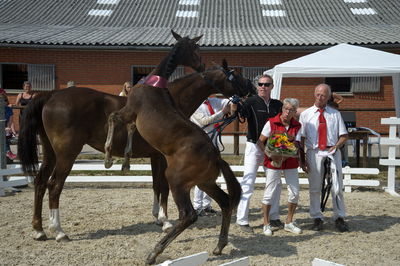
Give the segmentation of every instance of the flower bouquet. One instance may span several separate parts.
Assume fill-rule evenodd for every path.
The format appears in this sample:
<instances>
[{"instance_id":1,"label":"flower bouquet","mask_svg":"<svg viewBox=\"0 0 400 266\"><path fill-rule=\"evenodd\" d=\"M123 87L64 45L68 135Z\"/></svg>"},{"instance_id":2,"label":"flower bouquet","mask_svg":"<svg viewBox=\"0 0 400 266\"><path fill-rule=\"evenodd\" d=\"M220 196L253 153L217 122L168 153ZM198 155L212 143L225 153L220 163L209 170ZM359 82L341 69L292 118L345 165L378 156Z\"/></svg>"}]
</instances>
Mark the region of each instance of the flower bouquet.
<instances>
[{"instance_id":1,"label":"flower bouquet","mask_svg":"<svg viewBox=\"0 0 400 266\"><path fill-rule=\"evenodd\" d=\"M291 138L285 133L274 133L269 137L265 146L265 152L268 157L272 160L272 166L279 168L281 167L283 162L288 158L298 157L297 152L298 150L293 141L293 138Z\"/></svg>"}]
</instances>

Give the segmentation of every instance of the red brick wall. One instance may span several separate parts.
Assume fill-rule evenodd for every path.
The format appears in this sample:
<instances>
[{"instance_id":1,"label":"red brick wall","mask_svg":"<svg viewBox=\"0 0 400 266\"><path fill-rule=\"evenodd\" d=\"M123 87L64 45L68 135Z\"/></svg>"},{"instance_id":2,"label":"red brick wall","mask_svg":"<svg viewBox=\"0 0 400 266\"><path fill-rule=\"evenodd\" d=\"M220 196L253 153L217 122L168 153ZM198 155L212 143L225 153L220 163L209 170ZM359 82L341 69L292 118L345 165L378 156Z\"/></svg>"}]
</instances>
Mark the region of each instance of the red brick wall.
<instances>
[{"instance_id":1,"label":"red brick wall","mask_svg":"<svg viewBox=\"0 0 400 266\"><path fill-rule=\"evenodd\" d=\"M0 63L14 63L51 64L56 65L56 89L65 88L68 81L73 80L79 86L85 86L113 94L118 94L124 82L131 79L131 65L157 65L167 52L155 51L136 51L122 50L118 51L92 50L84 50L72 49L68 50L54 49L0 48ZM310 50L301 52L288 50L284 51L274 51L264 52L258 51L236 52L227 50L218 52L206 51L202 52L203 61L210 67L213 61L220 64L223 58L228 60L229 65L236 66L244 66L272 68L276 65L316 51ZM340 108L346 109L351 108L365 109L378 108L394 108L393 93L390 78L384 78L381 93L375 94L359 94L346 97ZM291 78L283 80L281 99L288 97L294 97L299 98L302 107L307 107L313 104L313 90L316 84L321 83L323 79L309 79ZM380 125L380 118L394 116L394 111L365 112L357 111L357 125L369 127L380 132L388 132L388 127ZM245 125L241 125L240 130L246 131ZM12 104L16 95L10 95ZM398 51L390 51L400 53L400 49ZM230 132L233 128L227 128Z\"/></svg>"}]
</instances>

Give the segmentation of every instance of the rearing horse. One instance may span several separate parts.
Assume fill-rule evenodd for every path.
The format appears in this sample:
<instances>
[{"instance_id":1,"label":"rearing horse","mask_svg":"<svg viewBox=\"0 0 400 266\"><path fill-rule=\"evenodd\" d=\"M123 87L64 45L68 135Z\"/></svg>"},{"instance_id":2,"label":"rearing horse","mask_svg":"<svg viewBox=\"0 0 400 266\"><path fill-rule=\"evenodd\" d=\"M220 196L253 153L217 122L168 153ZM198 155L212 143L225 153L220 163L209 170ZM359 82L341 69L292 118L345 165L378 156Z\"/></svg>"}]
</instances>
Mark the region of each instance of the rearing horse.
<instances>
[{"instance_id":1,"label":"rearing horse","mask_svg":"<svg viewBox=\"0 0 400 266\"><path fill-rule=\"evenodd\" d=\"M70 123L60 127L66 114L62 112L67 104L65 100L55 105L53 110L46 109L53 107L44 103L48 101L52 94L47 94L47 96L39 97L34 104L29 104L22 120L21 135L18 145L18 151L24 171L31 174L35 172L37 163L37 155L33 155L31 151L36 151L36 133L40 134L43 146L47 148L44 156L43 163L35 180L35 201L34 214L32 224L37 233L34 239L46 241L47 237L43 230L41 215L44 195L47 187L49 192L50 223L49 227L56 232L56 241L69 241L68 237L61 228L59 216L59 198L64 185L65 180L73 165L74 160L81 150L83 143L79 141L80 135L74 140L75 134L67 134L77 129L70 126L76 124L76 120L82 122L79 112L83 109L75 109L73 113L74 120ZM187 37L182 37L172 31L173 36L177 41L172 50L162 61L166 71L172 73L178 64L188 66L198 71L204 71L204 64L202 64L197 43L202 36L191 39ZM83 121L82 131L85 132L87 121ZM73 143L78 141L78 145L66 146L66 143ZM43 119L41 114L31 121L32 116L38 115L43 110ZM91 104L98 104L99 102L92 102L93 99L88 98ZM61 116L57 117L52 116L58 111ZM71 101L75 101L81 96L78 91L78 97ZM44 119L46 111L49 119ZM98 110L96 111L103 112L108 110ZM84 106L84 110L88 107Z\"/></svg>"},{"instance_id":2,"label":"rearing horse","mask_svg":"<svg viewBox=\"0 0 400 266\"><path fill-rule=\"evenodd\" d=\"M218 203L222 210L222 224L218 243L213 253L220 254L228 241L228 235L232 211L239 203L241 192L241 187L230 167L221 157L220 153L213 145L206 133L200 128L188 120L177 108L167 91L161 88L147 84L138 84L132 88L124 108L111 114L109 118L109 128L107 140L105 147L106 153L106 166L110 166L110 158L112 134L116 123L132 123L144 139L152 146L165 156L167 163L165 174L167 180L175 202L179 210L179 220L166 235L159 242L147 258L147 263L151 264L155 263L156 258L168 245L174 239L183 231L197 220L197 215L193 208L190 198L190 189L196 185ZM229 195L219 188L215 181L221 171L227 184ZM168 73L164 64L160 65L153 74L165 80Z\"/></svg>"}]
</instances>

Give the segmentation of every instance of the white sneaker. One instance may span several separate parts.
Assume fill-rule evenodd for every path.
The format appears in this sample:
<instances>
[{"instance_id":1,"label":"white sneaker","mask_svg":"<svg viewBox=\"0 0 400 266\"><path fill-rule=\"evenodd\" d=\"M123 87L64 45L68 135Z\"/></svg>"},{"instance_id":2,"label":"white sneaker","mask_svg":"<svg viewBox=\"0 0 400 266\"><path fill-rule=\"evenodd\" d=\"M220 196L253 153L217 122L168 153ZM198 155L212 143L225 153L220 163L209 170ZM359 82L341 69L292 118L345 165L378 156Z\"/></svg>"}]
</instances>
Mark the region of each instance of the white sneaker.
<instances>
[{"instance_id":1,"label":"white sneaker","mask_svg":"<svg viewBox=\"0 0 400 266\"><path fill-rule=\"evenodd\" d=\"M298 228L300 227L295 226L293 222L288 224L285 223L284 228L285 231L291 232L296 234L300 234L302 233L302 229Z\"/></svg>"},{"instance_id":2,"label":"white sneaker","mask_svg":"<svg viewBox=\"0 0 400 266\"><path fill-rule=\"evenodd\" d=\"M273 234L272 230L270 225L264 225L263 228L263 234L267 236L272 236Z\"/></svg>"}]
</instances>

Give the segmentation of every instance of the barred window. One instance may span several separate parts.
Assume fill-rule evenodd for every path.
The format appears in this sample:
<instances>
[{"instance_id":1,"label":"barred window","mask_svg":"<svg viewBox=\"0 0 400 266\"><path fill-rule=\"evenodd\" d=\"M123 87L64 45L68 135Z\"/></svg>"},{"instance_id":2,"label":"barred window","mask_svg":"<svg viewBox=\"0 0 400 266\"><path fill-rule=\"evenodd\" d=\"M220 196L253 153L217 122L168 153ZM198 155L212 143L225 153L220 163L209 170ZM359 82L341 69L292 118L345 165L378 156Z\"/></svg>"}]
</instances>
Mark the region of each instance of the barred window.
<instances>
[{"instance_id":1,"label":"barred window","mask_svg":"<svg viewBox=\"0 0 400 266\"><path fill-rule=\"evenodd\" d=\"M28 64L6 63L0 63L0 86L4 89L9 92L17 92L22 90L22 86L24 81L30 81L32 85L32 89L38 91L54 90L55 86L55 65L37 64Z\"/></svg>"},{"instance_id":2,"label":"barred window","mask_svg":"<svg viewBox=\"0 0 400 266\"><path fill-rule=\"evenodd\" d=\"M380 91L380 77L352 77L351 80L351 92L356 93L375 93Z\"/></svg>"},{"instance_id":3,"label":"barred window","mask_svg":"<svg viewBox=\"0 0 400 266\"><path fill-rule=\"evenodd\" d=\"M268 70L268 68L266 67L244 67L243 69L243 73L242 73L244 77L248 79L252 82L256 82L255 80L258 76L262 75L264 71Z\"/></svg>"},{"instance_id":4,"label":"barred window","mask_svg":"<svg viewBox=\"0 0 400 266\"><path fill-rule=\"evenodd\" d=\"M376 93L380 91L380 77L374 76L361 76L359 77L334 77L326 78L324 82L331 86L332 92L353 93Z\"/></svg>"}]
</instances>

